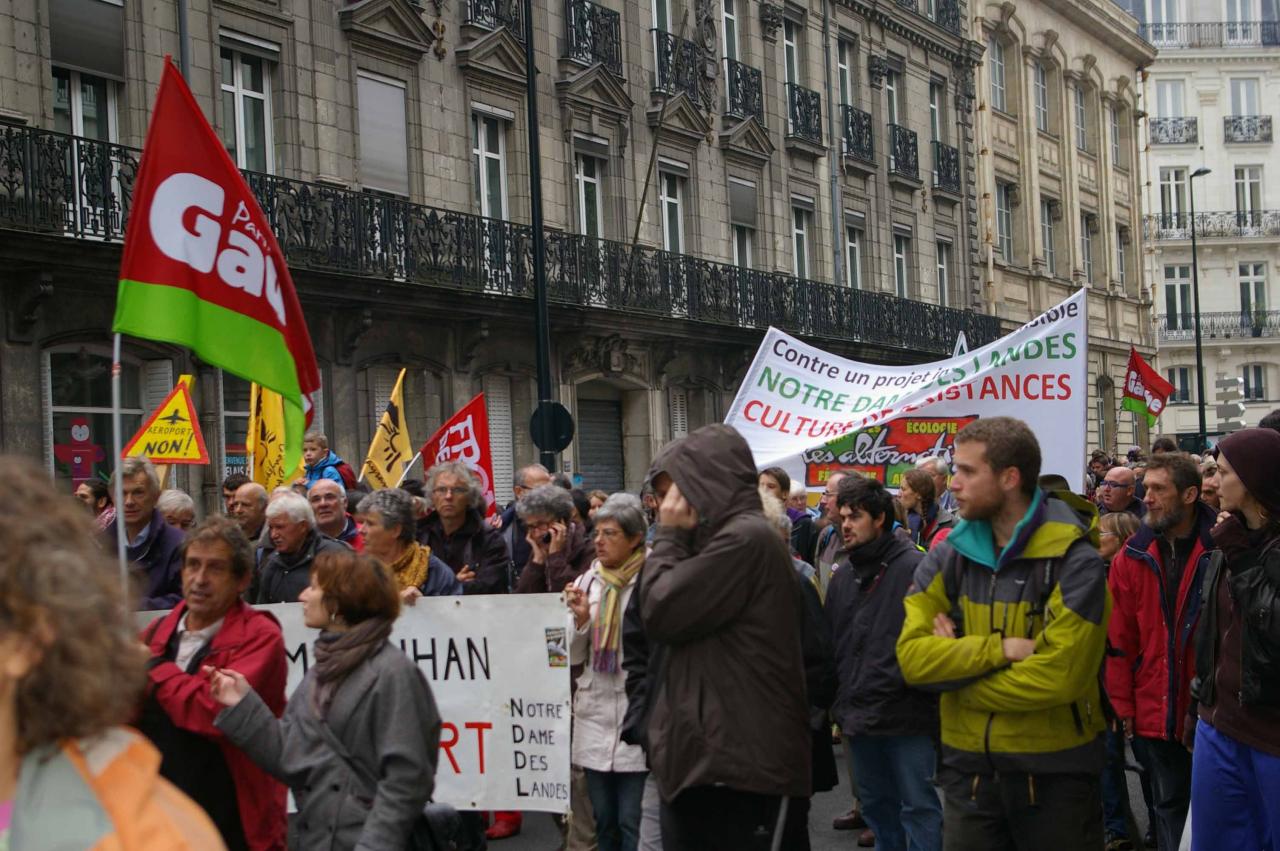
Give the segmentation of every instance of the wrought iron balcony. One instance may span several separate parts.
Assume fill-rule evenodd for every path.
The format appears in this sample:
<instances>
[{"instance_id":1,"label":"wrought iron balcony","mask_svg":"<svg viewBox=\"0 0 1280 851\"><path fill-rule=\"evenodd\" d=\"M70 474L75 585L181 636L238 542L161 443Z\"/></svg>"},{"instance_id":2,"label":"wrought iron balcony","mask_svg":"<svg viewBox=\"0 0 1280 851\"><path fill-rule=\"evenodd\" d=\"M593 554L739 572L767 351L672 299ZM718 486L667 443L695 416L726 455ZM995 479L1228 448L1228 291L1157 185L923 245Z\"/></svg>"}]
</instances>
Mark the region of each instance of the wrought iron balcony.
<instances>
[{"instance_id":1,"label":"wrought iron balcony","mask_svg":"<svg viewBox=\"0 0 1280 851\"><path fill-rule=\"evenodd\" d=\"M890 149L889 173L914 179L919 179L919 171L917 137L915 132L896 124L888 125Z\"/></svg>"},{"instance_id":2,"label":"wrought iron balcony","mask_svg":"<svg viewBox=\"0 0 1280 851\"><path fill-rule=\"evenodd\" d=\"M957 195L961 193L961 180L959 152L957 148L938 141L933 141L933 185L940 189Z\"/></svg>"},{"instance_id":3,"label":"wrought iron balcony","mask_svg":"<svg viewBox=\"0 0 1280 851\"><path fill-rule=\"evenodd\" d=\"M507 28L517 40L523 42L525 36L522 12L522 4L517 0L466 0L466 16L463 23L490 29Z\"/></svg>"},{"instance_id":4,"label":"wrought iron balcony","mask_svg":"<svg viewBox=\"0 0 1280 851\"><path fill-rule=\"evenodd\" d=\"M1211 48L1273 46L1280 45L1280 23L1273 21L1254 21L1250 22L1221 22L1142 24L1138 28L1139 35L1154 46L1165 49L1174 48Z\"/></svg>"},{"instance_id":5,"label":"wrought iron balcony","mask_svg":"<svg viewBox=\"0 0 1280 851\"><path fill-rule=\"evenodd\" d=\"M1280 336L1280 310L1257 310L1251 311L1201 312L1201 334L1202 340L1274 337ZM1161 342L1193 341L1195 337L1194 314L1161 315L1157 317L1157 331Z\"/></svg>"},{"instance_id":6,"label":"wrought iron balcony","mask_svg":"<svg viewBox=\"0 0 1280 851\"><path fill-rule=\"evenodd\" d=\"M786 83L788 107L788 136L798 138L818 145L822 145L821 104L819 93L793 83Z\"/></svg>"},{"instance_id":7,"label":"wrought iron balcony","mask_svg":"<svg viewBox=\"0 0 1280 851\"><path fill-rule=\"evenodd\" d=\"M588 65L600 63L616 77L623 78L623 72L619 13L589 0L569 0L566 4L567 46L567 58Z\"/></svg>"},{"instance_id":8,"label":"wrought iron balcony","mask_svg":"<svg viewBox=\"0 0 1280 851\"><path fill-rule=\"evenodd\" d=\"M1224 136L1225 142L1252 143L1272 143L1272 116L1224 116Z\"/></svg>"},{"instance_id":9,"label":"wrought iron balcony","mask_svg":"<svg viewBox=\"0 0 1280 851\"><path fill-rule=\"evenodd\" d=\"M949 354L961 329L973 346L999 338L1002 329L996 317L760 270L753 270L650 248L546 230L549 298L560 306L602 309L760 329L774 325L798 334L940 355ZM533 295L531 231L528 226L441 209L390 197L247 171L244 175L269 220L291 269L372 281L389 280L472 293L531 299ZM57 238L83 238L99 246L123 241L140 153L136 149L25 127L0 125L0 229L33 232Z\"/></svg>"},{"instance_id":10,"label":"wrought iron balcony","mask_svg":"<svg viewBox=\"0 0 1280 851\"><path fill-rule=\"evenodd\" d=\"M1149 128L1149 139L1151 145L1170 144L1193 144L1198 142L1198 119L1193 117L1175 117L1167 118L1153 117L1148 120Z\"/></svg>"},{"instance_id":11,"label":"wrought iron balcony","mask_svg":"<svg viewBox=\"0 0 1280 851\"><path fill-rule=\"evenodd\" d=\"M900 7L908 10L912 12L918 12L917 0L895 0L896 4Z\"/></svg>"},{"instance_id":12,"label":"wrought iron balcony","mask_svg":"<svg viewBox=\"0 0 1280 851\"><path fill-rule=\"evenodd\" d=\"M742 119L753 117L763 126L765 122L763 100L762 75L760 70L735 60L726 58L726 90L727 98L726 113L730 116Z\"/></svg>"},{"instance_id":13,"label":"wrought iron balcony","mask_svg":"<svg viewBox=\"0 0 1280 851\"><path fill-rule=\"evenodd\" d=\"M652 30L656 56L656 70L655 89L673 95L684 92L698 105L701 101L702 88L701 67L701 50L697 44L661 30Z\"/></svg>"},{"instance_id":14,"label":"wrought iron balcony","mask_svg":"<svg viewBox=\"0 0 1280 851\"><path fill-rule=\"evenodd\" d=\"M1195 214L1196 238L1280 236L1280 210L1257 210L1253 211L1222 211L1200 212ZM1192 219L1189 213L1163 213L1144 216L1144 231L1147 238L1165 241L1190 239Z\"/></svg>"},{"instance_id":15,"label":"wrought iron balcony","mask_svg":"<svg viewBox=\"0 0 1280 851\"><path fill-rule=\"evenodd\" d=\"M958 0L936 0L936 22L945 29L956 34L961 34L960 10Z\"/></svg>"},{"instance_id":16,"label":"wrought iron balcony","mask_svg":"<svg viewBox=\"0 0 1280 851\"><path fill-rule=\"evenodd\" d=\"M870 164L875 164L873 125L871 114L867 112L848 105L842 105L844 155Z\"/></svg>"}]
</instances>

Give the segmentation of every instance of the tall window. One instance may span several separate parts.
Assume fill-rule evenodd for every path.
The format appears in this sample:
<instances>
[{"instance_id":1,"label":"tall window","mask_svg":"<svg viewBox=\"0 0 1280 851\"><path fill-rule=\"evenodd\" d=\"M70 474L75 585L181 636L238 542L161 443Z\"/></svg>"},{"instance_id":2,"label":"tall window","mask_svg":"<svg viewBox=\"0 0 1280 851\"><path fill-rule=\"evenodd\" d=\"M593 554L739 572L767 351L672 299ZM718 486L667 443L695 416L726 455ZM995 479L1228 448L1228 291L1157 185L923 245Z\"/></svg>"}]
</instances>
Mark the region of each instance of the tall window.
<instances>
[{"instance_id":1,"label":"tall window","mask_svg":"<svg viewBox=\"0 0 1280 851\"><path fill-rule=\"evenodd\" d=\"M1229 83L1231 98L1232 115L1241 116L1260 115L1259 96L1259 81L1255 78L1232 78Z\"/></svg>"},{"instance_id":2,"label":"tall window","mask_svg":"<svg viewBox=\"0 0 1280 851\"><path fill-rule=\"evenodd\" d=\"M887 116L888 124L899 124L900 101L902 85L902 77L900 73L890 69L885 75L884 87L886 98Z\"/></svg>"},{"instance_id":3,"label":"tall window","mask_svg":"<svg viewBox=\"0 0 1280 851\"><path fill-rule=\"evenodd\" d=\"M846 228L846 270L847 282L850 287L856 289L862 289L862 252L863 230L850 226Z\"/></svg>"},{"instance_id":4,"label":"tall window","mask_svg":"<svg viewBox=\"0 0 1280 851\"><path fill-rule=\"evenodd\" d=\"M793 272L796 277L802 279L807 279L811 273L809 264L811 213L805 208L797 206L793 208Z\"/></svg>"},{"instance_id":5,"label":"tall window","mask_svg":"<svg viewBox=\"0 0 1280 851\"><path fill-rule=\"evenodd\" d=\"M362 71L357 71L357 89L359 174L364 187L405 196L409 195L409 171L407 123L407 95L405 82Z\"/></svg>"},{"instance_id":6,"label":"tall window","mask_svg":"<svg viewBox=\"0 0 1280 851\"><path fill-rule=\"evenodd\" d=\"M1237 214L1242 217L1247 217L1258 214L1262 207L1262 166L1237 166L1234 170L1234 182Z\"/></svg>"},{"instance_id":7,"label":"tall window","mask_svg":"<svg viewBox=\"0 0 1280 851\"><path fill-rule=\"evenodd\" d=\"M1012 186L1006 183L997 183L996 190L997 248L1004 262L1013 262L1013 252Z\"/></svg>"},{"instance_id":8,"label":"tall window","mask_svg":"<svg viewBox=\"0 0 1280 851\"><path fill-rule=\"evenodd\" d=\"M60 491L70 493L74 486L88 479L105 478L113 471L111 444L112 405L110 376L112 363L109 351L77 346L66 346L44 352L45 380L51 404L45 426L48 460ZM122 429L125 434L133 434L140 427L145 404L149 402L143 370L138 362L126 358L121 361L122 411ZM163 397L151 403L158 405Z\"/></svg>"},{"instance_id":9,"label":"tall window","mask_svg":"<svg viewBox=\"0 0 1280 851\"><path fill-rule=\"evenodd\" d=\"M738 24L736 10L736 0L722 0L722 21L725 56L732 60L739 61Z\"/></svg>"},{"instance_id":10,"label":"tall window","mask_svg":"<svg viewBox=\"0 0 1280 851\"><path fill-rule=\"evenodd\" d=\"M1177 221L1187 209L1187 169L1183 167L1161 167L1159 173L1161 215L1169 222ZM1165 224L1166 227L1181 226L1180 224Z\"/></svg>"},{"instance_id":11,"label":"tall window","mask_svg":"<svg viewBox=\"0 0 1280 851\"><path fill-rule=\"evenodd\" d=\"M240 168L269 173L274 167L271 139L271 67L269 62L257 56L222 47L220 53L222 113L221 129L222 140L230 156Z\"/></svg>"},{"instance_id":12,"label":"tall window","mask_svg":"<svg viewBox=\"0 0 1280 851\"><path fill-rule=\"evenodd\" d=\"M659 202L662 215L663 243L664 250L674 253L682 253L684 244L683 224L684 180L681 176L668 172L659 172Z\"/></svg>"},{"instance_id":13,"label":"tall window","mask_svg":"<svg viewBox=\"0 0 1280 851\"><path fill-rule=\"evenodd\" d=\"M801 24L790 18L784 18L783 22L784 50L784 62L785 82L795 84L801 84L800 72L801 62L799 41L801 30Z\"/></svg>"},{"instance_id":14,"label":"tall window","mask_svg":"<svg viewBox=\"0 0 1280 851\"><path fill-rule=\"evenodd\" d=\"M111 142L117 138L116 83L87 73L54 67L52 71L55 85L54 96L54 128L57 132Z\"/></svg>"},{"instance_id":15,"label":"tall window","mask_svg":"<svg viewBox=\"0 0 1280 851\"><path fill-rule=\"evenodd\" d=\"M1190 280L1191 274L1189 265L1181 264L1165 265L1163 272L1166 326L1170 330L1189 330L1193 328L1194 316Z\"/></svg>"},{"instance_id":16,"label":"tall window","mask_svg":"<svg viewBox=\"0 0 1280 851\"><path fill-rule=\"evenodd\" d=\"M1166 377L1174 389L1168 400L1171 404L1186 403L1191 402L1190 383L1190 371L1188 367L1174 367L1166 369Z\"/></svg>"},{"instance_id":17,"label":"tall window","mask_svg":"<svg viewBox=\"0 0 1280 851\"><path fill-rule=\"evenodd\" d=\"M941 305L945 306L950 302L949 290L951 275L951 266L952 244L940 239L936 244L936 266L939 301Z\"/></svg>"},{"instance_id":18,"label":"tall window","mask_svg":"<svg viewBox=\"0 0 1280 851\"><path fill-rule=\"evenodd\" d=\"M1082 214L1080 219L1081 239L1081 250L1085 281L1087 283L1093 283L1093 263L1092 238L1088 214Z\"/></svg>"},{"instance_id":19,"label":"tall window","mask_svg":"<svg viewBox=\"0 0 1280 851\"><path fill-rule=\"evenodd\" d=\"M894 264L895 292L901 298L908 298L910 261L911 253L911 238L904 235L894 234Z\"/></svg>"},{"instance_id":20,"label":"tall window","mask_svg":"<svg viewBox=\"0 0 1280 851\"><path fill-rule=\"evenodd\" d=\"M1108 104L1107 111L1112 164L1118 167L1123 166L1120 125L1116 107Z\"/></svg>"},{"instance_id":21,"label":"tall window","mask_svg":"<svg viewBox=\"0 0 1280 851\"><path fill-rule=\"evenodd\" d=\"M248 475L249 467L246 449L246 441L250 416L250 383L221 369L218 373L222 398L222 460L225 476L238 472Z\"/></svg>"},{"instance_id":22,"label":"tall window","mask_svg":"<svg viewBox=\"0 0 1280 851\"><path fill-rule=\"evenodd\" d=\"M929 106L931 137L931 141L942 141L945 136L945 117L944 113L945 97L945 84L934 80L929 87Z\"/></svg>"},{"instance_id":23,"label":"tall window","mask_svg":"<svg viewBox=\"0 0 1280 851\"><path fill-rule=\"evenodd\" d=\"M992 107L1001 111L1007 111L1005 49L1001 42L994 35L989 38L988 49Z\"/></svg>"},{"instance_id":24,"label":"tall window","mask_svg":"<svg viewBox=\"0 0 1280 851\"><path fill-rule=\"evenodd\" d=\"M1054 204L1047 200L1042 200L1040 204L1041 234L1044 247L1044 258L1048 275L1052 276L1056 275L1056 250L1053 215Z\"/></svg>"},{"instance_id":25,"label":"tall window","mask_svg":"<svg viewBox=\"0 0 1280 851\"><path fill-rule=\"evenodd\" d=\"M671 18L671 13L669 0L654 0L652 8L653 28L664 33L670 32Z\"/></svg>"},{"instance_id":26,"label":"tall window","mask_svg":"<svg viewBox=\"0 0 1280 851\"><path fill-rule=\"evenodd\" d=\"M1116 279L1122 286L1126 283L1127 277L1127 255L1125 242L1119 228L1117 228L1115 235Z\"/></svg>"},{"instance_id":27,"label":"tall window","mask_svg":"<svg viewBox=\"0 0 1280 851\"><path fill-rule=\"evenodd\" d=\"M753 229L745 225L735 223L732 227L733 239L734 265L743 268L753 268Z\"/></svg>"},{"instance_id":28,"label":"tall window","mask_svg":"<svg viewBox=\"0 0 1280 851\"><path fill-rule=\"evenodd\" d=\"M1253 28L1249 25L1256 20L1256 13L1254 9L1254 0L1226 0L1227 13L1225 31L1225 39L1228 44L1252 44Z\"/></svg>"},{"instance_id":29,"label":"tall window","mask_svg":"<svg viewBox=\"0 0 1280 851\"><path fill-rule=\"evenodd\" d=\"M601 180L603 169L603 162L595 157L578 153L575 159L575 178L578 200L579 222L579 234L595 238L603 237L603 216L601 192Z\"/></svg>"},{"instance_id":30,"label":"tall window","mask_svg":"<svg viewBox=\"0 0 1280 851\"><path fill-rule=\"evenodd\" d=\"M1239 288L1241 311L1243 315L1250 316L1267 310L1268 301L1266 291L1265 263L1242 262L1238 264Z\"/></svg>"},{"instance_id":31,"label":"tall window","mask_svg":"<svg viewBox=\"0 0 1280 851\"><path fill-rule=\"evenodd\" d=\"M1073 87L1075 125L1076 145L1079 150L1088 151L1087 122L1086 95L1082 85L1078 84Z\"/></svg>"},{"instance_id":32,"label":"tall window","mask_svg":"<svg viewBox=\"0 0 1280 851\"><path fill-rule=\"evenodd\" d=\"M486 114L472 113L474 190L477 198L480 215L490 218L507 219L505 152L505 120Z\"/></svg>"},{"instance_id":33,"label":"tall window","mask_svg":"<svg viewBox=\"0 0 1280 851\"><path fill-rule=\"evenodd\" d=\"M1183 116L1184 102L1184 84L1182 80L1157 80L1156 85L1156 116L1163 118L1175 118Z\"/></svg>"},{"instance_id":34,"label":"tall window","mask_svg":"<svg viewBox=\"0 0 1280 851\"><path fill-rule=\"evenodd\" d=\"M1264 367L1260 364L1244 365L1241 370L1243 397L1247 400L1262 400L1266 399L1264 379Z\"/></svg>"},{"instance_id":35,"label":"tall window","mask_svg":"<svg viewBox=\"0 0 1280 851\"><path fill-rule=\"evenodd\" d=\"M853 79L851 70L854 52L853 44L846 39L839 39L837 43L837 60L838 80L840 105L853 105Z\"/></svg>"},{"instance_id":36,"label":"tall window","mask_svg":"<svg viewBox=\"0 0 1280 851\"><path fill-rule=\"evenodd\" d=\"M1047 78L1047 71L1043 63L1037 62L1034 67L1034 94L1036 125L1038 130L1049 132L1049 102Z\"/></svg>"}]
</instances>

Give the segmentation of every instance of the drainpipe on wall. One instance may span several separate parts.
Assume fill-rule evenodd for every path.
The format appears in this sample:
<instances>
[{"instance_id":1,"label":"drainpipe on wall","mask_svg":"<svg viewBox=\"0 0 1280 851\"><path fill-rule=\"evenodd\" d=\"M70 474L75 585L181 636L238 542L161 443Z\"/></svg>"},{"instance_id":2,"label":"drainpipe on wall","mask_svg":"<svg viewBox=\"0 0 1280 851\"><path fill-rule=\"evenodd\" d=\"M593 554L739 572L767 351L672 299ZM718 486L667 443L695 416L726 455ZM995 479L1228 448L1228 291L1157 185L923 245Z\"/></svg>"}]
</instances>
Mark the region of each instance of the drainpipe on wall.
<instances>
[{"instance_id":1,"label":"drainpipe on wall","mask_svg":"<svg viewBox=\"0 0 1280 851\"><path fill-rule=\"evenodd\" d=\"M839 176L842 167L839 138L837 134L832 91L831 69L830 0L823 0L824 85L826 90L827 120L827 158L830 182L833 265L833 284L840 285L844 284L841 218L843 214Z\"/></svg>"}]
</instances>

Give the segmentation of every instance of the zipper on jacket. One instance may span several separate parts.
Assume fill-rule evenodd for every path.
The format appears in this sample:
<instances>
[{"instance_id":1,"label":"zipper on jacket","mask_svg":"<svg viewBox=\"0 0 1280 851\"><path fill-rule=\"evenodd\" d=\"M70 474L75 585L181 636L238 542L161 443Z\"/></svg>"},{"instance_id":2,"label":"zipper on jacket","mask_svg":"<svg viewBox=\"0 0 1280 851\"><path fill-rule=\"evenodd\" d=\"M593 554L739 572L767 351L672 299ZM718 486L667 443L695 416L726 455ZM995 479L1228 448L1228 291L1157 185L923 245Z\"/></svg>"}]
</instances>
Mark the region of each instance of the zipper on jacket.
<instances>
[{"instance_id":1,"label":"zipper on jacket","mask_svg":"<svg viewBox=\"0 0 1280 851\"><path fill-rule=\"evenodd\" d=\"M995 712L990 712L988 718L984 735L984 747L988 762L994 771L995 767L991 752L990 740L992 728L995 716ZM975 792L976 790L976 781L975 783Z\"/></svg>"},{"instance_id":2,"label":"zipper on jacket","mask_svg":"<svg viewBox=\"0 0 1280 851\"><path fill-rule=\"evenodd\" d=\"M976 802L980 779L981 774L975 773L973 779L971 789L971 801Z\"/></svg>"},{"instance_id":3,"label":"zipper on jacket","mask_svg":"<svg viewBox=\"0 0 1280 851\"><path fill-rule=\"evenodd\" d=\"M1085 731L1077 702L1073 701L1071 704L1071 709L1074 721L1077 731L1080 735L1083 735Z\"/></svg>"}]
</instances>

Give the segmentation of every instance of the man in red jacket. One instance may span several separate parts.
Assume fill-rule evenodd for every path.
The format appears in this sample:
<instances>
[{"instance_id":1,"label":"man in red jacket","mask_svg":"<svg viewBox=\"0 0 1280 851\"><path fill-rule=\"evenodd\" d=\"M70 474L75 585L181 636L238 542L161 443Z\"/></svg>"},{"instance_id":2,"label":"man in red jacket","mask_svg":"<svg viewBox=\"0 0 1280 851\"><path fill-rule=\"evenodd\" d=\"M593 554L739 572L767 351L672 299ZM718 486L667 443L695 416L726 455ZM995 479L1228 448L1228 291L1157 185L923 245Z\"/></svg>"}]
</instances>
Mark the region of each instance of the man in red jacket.
<instances>
[{"instance_id":1,"label":"man in red jacket","mask_svg":"<svg viewBox=\"0 0 1280 851\"><path fill-rule=\"evenodd\" d=\"M1215 522L1214 512L1200 501L1201 478L1198 465L1184 453L1153 454L1147 466L1144 523L1112 561L1108 582L1115 602L1107 636L1112 649L1106 660L1106 684L1108 696L1138 759L1149 775L1157 823L1154 827L1160 851L1176 851L1190 804L1191 756L1181 743L1190 700L1190 682L1194 674L1192 637L1199 615L1202 581L1212 543L1209 533Z\"/></svg>"},{"instance_id":2,"label":"man in red jacket","mask_svg":"<svg viewBox=\"0 0 1280 851\"><path fill-rule=\"evenodd\" d=\"M203 807L218 828L229 850L283 851L286 841L286 788L255 765L242 751L230 744L212 722L222 707L212 699L207 679L200 674L202 664L241 672L277 716L284 710L287 668L282 631L273 616L249 607L241 598L251 579L254 565L253 549L236 521L216 515L190 533L182 550L182 602L142 632L152 657L148 665L149 683L138 725L162 753L161 774Z\"/></svg>"}]
</instances>

